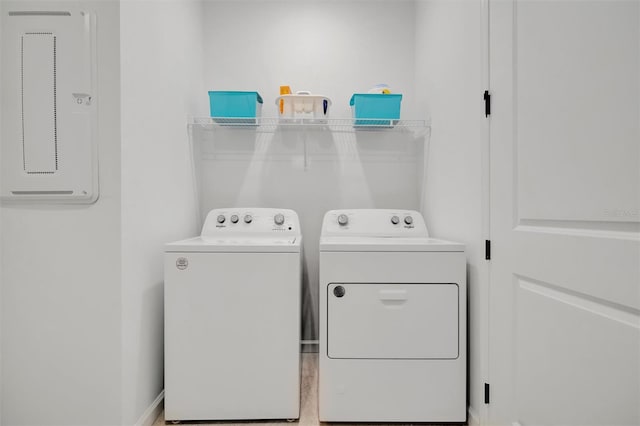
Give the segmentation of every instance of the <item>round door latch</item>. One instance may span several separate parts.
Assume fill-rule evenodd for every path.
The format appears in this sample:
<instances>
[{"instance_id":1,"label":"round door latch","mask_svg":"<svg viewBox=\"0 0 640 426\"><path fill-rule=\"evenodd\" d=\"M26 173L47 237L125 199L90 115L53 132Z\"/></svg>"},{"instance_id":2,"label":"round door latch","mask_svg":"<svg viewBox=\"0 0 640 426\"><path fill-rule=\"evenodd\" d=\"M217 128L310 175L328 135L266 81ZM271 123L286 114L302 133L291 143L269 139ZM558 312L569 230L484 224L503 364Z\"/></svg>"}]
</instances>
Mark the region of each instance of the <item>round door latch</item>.
<instances>
[{"instance_id":1,"label":"round door latch","mask_svg":"<svg viewBox=\"0 0 640 426\"><path fill-rule=\"evenodd\" d=\"M344 296L345 294L345 288L342 286L337 286L333 289L333 293L336 297L340 298Z\"/></svg>"}]
</instances>

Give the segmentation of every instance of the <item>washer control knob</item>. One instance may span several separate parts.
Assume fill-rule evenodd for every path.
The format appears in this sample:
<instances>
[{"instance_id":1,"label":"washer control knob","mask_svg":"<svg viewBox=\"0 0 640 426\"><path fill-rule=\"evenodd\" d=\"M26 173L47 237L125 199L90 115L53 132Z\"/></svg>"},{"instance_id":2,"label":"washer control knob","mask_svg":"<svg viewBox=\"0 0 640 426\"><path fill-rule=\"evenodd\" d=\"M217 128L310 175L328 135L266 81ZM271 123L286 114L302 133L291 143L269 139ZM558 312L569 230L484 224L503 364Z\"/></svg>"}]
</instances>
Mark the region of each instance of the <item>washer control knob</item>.
<instances>
[{"instance_id":1,"label":"washer control knob","mask_svg":"<svg viewBox=\"0 0 640 426\"><path fill-rule=\"evenodd\" d=\"M217 218L217 222L221 224L225 222L226 219L224 215L218 215Z\"/></svg>"},{"instance_id":2,"label":"washer control knob","mask_svg":"<svg viewBox=\"0 0 640 426\"><path fill-rule=\"evenodd\" d=\"M347 225L349 220L347 215L345 214L340 214L338 217L338 223L340 226L344 226Z\"/></svg>"},{"instance_id":3,"label":"washer control knob","mask_svg":"<svg viewBox=\"0 0 640 426\"><path fill-rule=\"evenodd\" d=\"M399 222L399 217L397 216L392 216L391 219L391 223L395 225L397 225Z\"/></svg>"},{"instance_id":4,"label":"washer control knob","mask_svg":"<svg viewBox=\"0 0 640 426\"><path fill-rule=\"evenodd\" d=\"M244 216L244 222L248 224L252 222L253 219L251 215L249 214L248 214Z\"/></svg>"},{"instance_id":5,"label":"washer control knob","mask_svg":"<svg viewBox=\"0 0 640 426\"><path fill-rule=\"evenodd\" d=\"M285 218L283 214L279 213L274 216L274 223L277 225L283 225L285 220Z\"/></svg>"},{"instance_id":6,"label":"washer control knob","mask_svg":"<svg viewBox=\"0 0 640 426\"><path fill-rule=\"evenodd\" d=\"M407 225L411 225L413 222L413 218L410 216L406 216L404 219L404 223Z\"/></svg>"},{"instance_id":7,"label":"washer control knob","mask_svg":"<svg viewBox=\"0 0 640 426\"><path fill-rule=\"evenodd\" d=\"M344 296L346 291L344 287L342 286L336 286L335 288L334 286L333 292L334 296L340 298Z\"/></svg>"},{"instance_id":8,"label":"washer control knob","mask_svg":"<svg viewBox=\"0 0 640 426\"><path fill-rule=\"evenodd\" d=\"M240 220L239 219L238 215L232 215L230 218L231 222L235 224L236 223Z\"/></svg>"}]
</instances>

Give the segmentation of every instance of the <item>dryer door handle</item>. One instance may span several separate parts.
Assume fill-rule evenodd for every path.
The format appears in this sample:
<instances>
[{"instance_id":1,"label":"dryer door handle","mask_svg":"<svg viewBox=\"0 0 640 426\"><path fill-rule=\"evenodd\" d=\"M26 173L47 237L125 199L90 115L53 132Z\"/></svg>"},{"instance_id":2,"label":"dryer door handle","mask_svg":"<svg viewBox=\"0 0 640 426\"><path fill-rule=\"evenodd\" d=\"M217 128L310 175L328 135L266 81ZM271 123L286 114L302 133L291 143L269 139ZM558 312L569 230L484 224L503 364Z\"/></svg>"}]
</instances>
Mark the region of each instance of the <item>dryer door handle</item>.
<instances>
[{"instance_id":1,"label":"dryer door handle","mask_svg":"<svg viewBox=\"0 0 640 426\"><path fill-rule=\"evenodd\" d=\"M406 301L408 298L407 290L393 290L385 289L379 291L379 299L384 302L387 301L393 301L397 302Z\"/></svg>"}]
</instances>

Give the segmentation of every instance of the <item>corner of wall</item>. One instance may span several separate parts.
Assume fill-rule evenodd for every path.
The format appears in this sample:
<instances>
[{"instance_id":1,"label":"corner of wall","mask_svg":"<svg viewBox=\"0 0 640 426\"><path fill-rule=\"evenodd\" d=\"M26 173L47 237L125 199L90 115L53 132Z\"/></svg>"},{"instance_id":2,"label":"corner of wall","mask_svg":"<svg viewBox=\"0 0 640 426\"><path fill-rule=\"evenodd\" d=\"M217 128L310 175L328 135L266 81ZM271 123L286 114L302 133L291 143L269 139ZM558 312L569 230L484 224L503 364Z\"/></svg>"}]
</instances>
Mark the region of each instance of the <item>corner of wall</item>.
<instances>
[{"instance_id":1,"label":"corner of wall","mask_svg":"<svg viewBox=\"0 0 640 426\"><path fill-rule=\"evenodd\" d=\"M122 412L124 425L145 424L156 414L162 400L164 360L163 312L164 308L163 253L165 243L193 235L199 225L196 221L197 213L187 127L187 115L198 113L196 95L207 96L202 90L203 65L202 0L180 2L150 2L140 1L122 2L120 11L121 45L122 193L122 231L121 248L122 270Z\"/></svg>"},{"instance_id":2,"label":"corner of wall","mask_svg":"<svg viewBox=\"0 0 640 426\"><path fill-rule=\"evenodd\" d=\"M456 2L445 0L430 0L416 2L416 89L419 95L418 106L421 112L431 115L432 134L429 146L425 176L423 213L431 234L436 237L461 241L467 248L469 291L470 412L482 420L485 408L481 404L488 354L487 325L488 267L484 258L485 225L489 207L484 201L488 196L485 177L483 124L482 105L484 51L482 44L483 0Z\"/></svg>"}]
</instances>

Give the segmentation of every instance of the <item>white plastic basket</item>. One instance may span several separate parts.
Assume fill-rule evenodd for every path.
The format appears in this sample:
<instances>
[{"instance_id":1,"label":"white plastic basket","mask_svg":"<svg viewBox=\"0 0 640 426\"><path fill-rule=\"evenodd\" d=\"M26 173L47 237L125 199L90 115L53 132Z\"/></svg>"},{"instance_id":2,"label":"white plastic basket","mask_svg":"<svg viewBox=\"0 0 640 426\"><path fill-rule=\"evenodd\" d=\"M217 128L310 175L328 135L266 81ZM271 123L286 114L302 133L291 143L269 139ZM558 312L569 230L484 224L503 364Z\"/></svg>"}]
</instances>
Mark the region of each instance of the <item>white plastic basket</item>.
<instances>
[{"instance_id":1,"label":"white plastic basket","mask_svg":"<svg viewBox=\"0 0 640 426\"><path fill-rule=\"evenodd\" d=\"M327 97L319 95L313 95L309 92L304 91L300 91L295 94L282 95L276 98L275 102L278 109L278 114L281 119L301 119L299 118L320 120L328 118L331 105L331 100Z\"/></svg>"}]
</instances>

